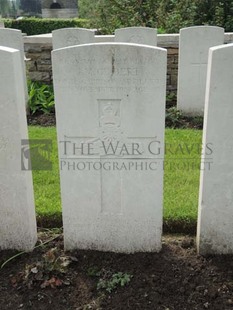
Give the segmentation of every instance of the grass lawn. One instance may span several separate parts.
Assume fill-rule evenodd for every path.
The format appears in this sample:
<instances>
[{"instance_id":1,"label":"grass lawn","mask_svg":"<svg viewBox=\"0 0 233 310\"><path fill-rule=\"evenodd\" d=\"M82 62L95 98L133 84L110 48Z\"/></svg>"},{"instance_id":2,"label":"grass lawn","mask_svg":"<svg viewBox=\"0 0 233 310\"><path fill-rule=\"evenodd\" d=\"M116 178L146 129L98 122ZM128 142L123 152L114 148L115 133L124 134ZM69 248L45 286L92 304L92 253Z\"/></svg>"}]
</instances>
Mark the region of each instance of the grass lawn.
<instances>
[{"instance_id":1,"label":"grass lawn","mask_svg":"<svg viewBox=\"0 0 233 310\"><path fill-rule=\"evenodd\" d=\"M59 218L61 215L61 208L60 185L58 154L56 128L54 127L45 127L29 126L29 139L52 139L52 151L51 158L53 166L52 171L33 171L34 194L35 198L36 210L38 216L40 217Z\"/></svg>"},{"instance_id":2,"label":"grass lawn","mask_svg":"<svg viewBox=\"0 0 233 310\"><path fill-rule=\"evenodd\" d=\"M193 233L196 229L197 214L200 171L200 152L199 147L202 141L202 131L198 130L182 129L166 129L165 138L165 143L168 144L165 160L164 189L164 221L168 227L168 231L175 232L192 231ZM188 150L184 147L188 145Z\"/></svg>"},{"instance_id":3,"label":"grass lawn","mask_svg":"<svg viewBox=\"0 0 233 310\"><path fill-rule=\"evenodd\" d=\"M192 224L195 225L197 216L197 210L198 200L200 152L197 146L201 144L202 131L186 129L166 129L166 137L165 139L167 146L165 161L164 192L164 221L168 227L174 223L182 223L183 226ZM29 126L29 135L31 139L52 139L53 143L52 159L53 165L52 171L33 171L33 178L35 195L36 209L38 217L43 219L54 220L61 218L61 207L59 181L59 171L57 147L56 134L56 129L53 127L45 127Z\"/></svg>"}]
</instances>

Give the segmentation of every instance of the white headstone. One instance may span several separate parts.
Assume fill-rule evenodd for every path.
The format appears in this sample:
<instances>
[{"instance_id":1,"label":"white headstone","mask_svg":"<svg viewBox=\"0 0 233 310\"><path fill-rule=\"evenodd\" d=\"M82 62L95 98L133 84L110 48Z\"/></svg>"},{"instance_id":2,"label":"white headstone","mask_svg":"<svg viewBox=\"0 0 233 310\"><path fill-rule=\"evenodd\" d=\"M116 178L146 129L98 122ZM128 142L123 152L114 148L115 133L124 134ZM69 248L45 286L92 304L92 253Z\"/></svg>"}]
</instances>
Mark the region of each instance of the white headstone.
<instances>
[{"instance_id":1,"label":"white headstone","mask_svg":"<svg viewBox=\"0 0 233 310\"><path fill-rule=\"evenodd\" d=\"M107 43L98 43L62 49L53 52L54 79L60 162L61 188L65 245L65 249L93 249L128 253L139 251L159 251L161 247L163 180L163 171L162 166L164 135L166 72L166 50L157 48L133 44Z\"/></svg>"},{"instance_id":2,"label":"white headstone","mask_svg":"<svg viewBox=\"0 0 233 310\"><path fill-rule=\"evenodd\" d=\"M232 135L233 127L233 86L233 44L215 47L210 49L208 69L206 97L205 117L204 122L203 145L210 145L206 155L202 155L203 168L201 175L199 203L198 234L197 232L198 244L198 249L201 254L233 254L233 163L232 159L233 149L233 139Z\"/></svg>"},{"instance_id":3,"label":"white headstone","mask_svg":"<svg viewBox=\"0 0 233 310\"><path fill-rule=\"evenodd\" d=\"M111 42L115 42L115 36L113 35L95 35L95 42L93 43L103 43L103 42L107 43Z\"/></svg>"},{"instance_id":4,"label":"white headstone","mask_svg":"<svg viewBox=\"0 0 233 310\"><path fill-rule=\"evenodd\" d=\"M21 55L21 60L23 71L22 69L23 77L25 94L24 95L26 108L28 104L28 94L27 81L26 72L24 48L22 32L19 30L5 28L1 28L3 29L0 29L0 46L3 46L19 50Z\"/></svg>"},{"instance_id":5,"label":"white headstone","mask_svg":"<svg viewBox=\"0 0 233 310\"><path fill-rule=\"evenodd\" d=\"M184 114L197 115L203 115L204 111L205 91L207 70L208 52L210 47L216 46L224 43L224 29L219 27L205 26L199 26L195 27L185 28L180 30L179 53L178 80L177 106Z\"/></svg>"},{"instance_id":6,"label":"white headstone","mask_svg":"<svg viewBox=\"0 0 233 310\"><path fill-rule=\"evenodd\" d=\"M4 28L5 27L3 22L0 22L0 28Z\"/></svg>"},{"instance_id":7,"label":"white headstone","mask_svg":"<svg viewBox=\"0 0 233 310\"><path fill-rule=\"evenodd\" d=\"M129 28L125 28L117 29L115 32L115 42L120 42L133 43L146 45L157 46L157 29L153 28L141 27L127 27Z\"/></svg>"},{"instance_id":8,"label":"white headstone","mask_svg":"<svg viewBox=\"0 0 233 310\"><path fill-rule=\"evenodd\" d=\"M32 175L30 171L23 171L21 168L21 139L28 139L26 116L23 108L25 100L24 95L24 88L20 51L13 49L4 47L0 47L0 138L0 249L32 250L36 242L37 238L36 223L33 192Z\"/></svg>"},{"instance_id":9,"label":"white headstone","mask_svg":"<svg viewBox=\"0 0 233 310\"><path fill-rule=\"evenodd\" d=\"M93 43L95 42L95 32L92 30L81 28L65 28L61 29L55 30L52 33L53 50L71 46L84 44Z\"/></svg>"}]
</instances>

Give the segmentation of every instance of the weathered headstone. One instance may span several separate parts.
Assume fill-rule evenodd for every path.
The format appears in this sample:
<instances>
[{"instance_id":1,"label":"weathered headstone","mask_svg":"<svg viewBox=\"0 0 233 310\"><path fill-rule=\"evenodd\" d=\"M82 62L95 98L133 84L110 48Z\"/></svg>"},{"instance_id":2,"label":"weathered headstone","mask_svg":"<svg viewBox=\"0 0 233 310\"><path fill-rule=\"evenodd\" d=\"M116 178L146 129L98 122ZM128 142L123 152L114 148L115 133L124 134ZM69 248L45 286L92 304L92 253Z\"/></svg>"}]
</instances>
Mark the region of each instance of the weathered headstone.
<instances>
[{"instance_id":1,"label":"weathered headstone","mask_svg":"<svg viewBox=\"0 0 233 310\"><path fill-rule=\"evenodd\" d=\"M138 251L159 251L161 247L162 217L163 177L162 161L163 155L165 106L166 70L166 50L158 48L132 44L108 43L100 43L61 49L53 52L54 79L60 162L61 188L63 207L63 218L65 245L65 249L92 249L130 253Z\"/></svg>"},{"instance_id":2,"label":"weathered headstone","mask_svg":"<svg viewBox=\"0 0 233 310\"><path fill-rule=\"evenodd\" d=\"M33 193L32 176L31 171L23 171L21 168L21 139L28 139L26 116L23 108L25 103L24 92L24 86L20 51L5 47L0 47L0 140L0 249L32 250L37 240L36 223Z\"/></svg>"},{"instance_id":3,"label":"weathered headstone","mask_svg":"<svg viewBox=\"0 0 233 310\"><path fill-rule=\"evenodd\" d=\"M233 106L232 102L233 94L233 90L232 86L233 82L233 44L224 45L210 49L208 69L206 99L203 144L209 146L207 152L203 152L202 161L203 163L202 168L200 185L198 230L197 237L198 249L201 254L233 254L233 163L232 159L233 141L232 133L233 127Z\"/></svg>"},{"instance_id":4,"label":"weathered headstone","mask_svg":"<svg viewBox=\"0 0 233 310\"><path fill-rule=\"evenodd\" d=\"M28 97L27 79L26 75L26 71L24 49L23 39L22 32L19 30L5 28L1 28L3 29L0 29L0 46L3 46L19 50L21 55L21 60L22 70L24 85L25 95L24 93L26 107L27 107Z\"/></svg>"},{"instance_id":5,"label":"weathered headstone","mask_svg":"<svg viewBox=\"0 0 233 310\"><path fill-rule=\"evenodd\" d=\"M5 27L3 22L0 22L0 28L4 28Z\"/></svg>"},{"instance_id":6,"label":"weathered headstone","mask_svg":"<svg viewBox=\"0 0 233 310\"><path fill-rule=\"evenodd\" d=\"M178 80L177 106L184 114L197 115L203 115L204 111L205 92L206 84L208 53L210 47L216 46L224 43L224 29L219 27L205 26L198 26L196 27L185 28L180 30L179 53Z\"/></svg>"},{"instance_id":7,"label":"weathered headstone","mask_svg":"<svg viewBox=\"0 0 233 310\"><path fill-rule=\"evenodd\" d=\"M71 46L84 44L93 43L95 42L95 32L92 30L80 28L65 28L61 29L55 30L52 32L53 50Z\"/></svg>"},{"instance_id":8,"label":"weathered headstone","mask_svg":"<svg viewBox=\"0 0 233 310\"><path fill-rule=\"evenodd\" d=\"M146 45L157 46L157 29L153 28L141 27L127 27L129 28L125 28L117 29L115 32L115 42L118 42L133 43Z\"/></svg>"}]
</instances>

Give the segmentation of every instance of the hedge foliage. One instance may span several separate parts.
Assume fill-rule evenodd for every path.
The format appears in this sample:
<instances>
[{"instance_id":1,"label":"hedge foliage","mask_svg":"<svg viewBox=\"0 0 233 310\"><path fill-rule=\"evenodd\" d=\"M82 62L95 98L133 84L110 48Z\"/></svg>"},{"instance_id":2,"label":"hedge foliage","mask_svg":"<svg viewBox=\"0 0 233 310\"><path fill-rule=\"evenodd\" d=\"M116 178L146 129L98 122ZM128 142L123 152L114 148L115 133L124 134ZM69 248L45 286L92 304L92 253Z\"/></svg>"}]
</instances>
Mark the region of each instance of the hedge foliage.
<instances>
[{"instance_id":1,"label":"hedge foliage","mask_svg":"<svg viewBox=\"0 0 233 310\"><path fill-rule=\"evenodd\" d=\"M180 28L197 25L213 25L223 27L228 32L233 31L233 0L149 0L100 0L96 1L84 0L79 0L79 5L83 6L82 11L82 17L90 18L92 27L100 29L102 34L109 34L113 33L115 29L123 27L138 26L144 26L158 28L160 32L173 33L179 32Z\"/></svg>"},{"instance_id":2,"label":"hedge foliage","mask_svg":"<svg viewBox=\"0 0 233 310\"><path fill-rule=\"evenodd\" d=\"M95 14L91 20L93 22L93 26L96 21L96 28L100 29L102 34L110 34L114 32L118 28L136 26L157 27L156 18L156 10L157 4L159 0L149 0L145 1L139 0L99 0L96 9Z\"/></svg>"},{"instance_id":3,"label":"hedge foliage","mask_svg":"<svg viewBox=\"0 0 233 310\"><path fill-rule=\"evenodd\" d=\"M18 29L29 35L48 33L56 29L70 27L93 28L97 28L101 34L113 34L116 28L135 26L144 26L158 28L160 33L175 33L179 32L180 28L197 25L213 25L225 28L225 32L233 32L233 0L142 0L79 0L80 14L84 19L50 19L28 18L16 21L7 19L3 20L6 27Z\"/></svg>"},{"instance_id":4,"label":"hedge foliage","mask_svg":"<svg viewBox=\"0 0 233 310\"><path fill-rule=\"evenodd\" d=\"M163 0L159 1L159 5L157 11L157 23L169 33L175 32L179 32L179 29L183 27L198 25L210 25L219 26L224 28L226 32L233 32L233 0L167 0Z\"/></svg>"},{"instance_id":5,"label":"hedge foliage","mask_svg":"<svg viewBox=\"0 0 233 310\"><path fill-rule=\"evenodd\" d=\"M75 27L85 28L89 28L90 25L88 20L75 18L76 19L50 19L30 18L25 18L20 20L8 19L1 19L4 23L6 28L11 28L20 30L28 35L36 35L41 34L50 33L54 30L62 28Z\"/></svg>"}]
</instances>

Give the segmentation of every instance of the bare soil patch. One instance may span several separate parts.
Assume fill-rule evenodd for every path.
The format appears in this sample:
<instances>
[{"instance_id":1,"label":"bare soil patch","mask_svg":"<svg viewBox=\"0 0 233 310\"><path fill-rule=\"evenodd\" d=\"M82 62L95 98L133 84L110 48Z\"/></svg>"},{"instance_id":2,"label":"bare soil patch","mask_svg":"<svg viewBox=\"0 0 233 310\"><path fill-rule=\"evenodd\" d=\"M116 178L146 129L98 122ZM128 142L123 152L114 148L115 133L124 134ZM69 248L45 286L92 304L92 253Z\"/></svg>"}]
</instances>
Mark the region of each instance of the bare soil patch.
<instances>
[{"instance_id":1,"label":"bare soil patch","mask_svg":"<svg viewBox=\"0 0 233 310\"><path fill-rule=\"evenodd\" d=\"M51 239L56 238L48 243L35 249L32 253L24 254L11 261L0 270L0 310L24 309L47 310L54 309L59 310L80 309L156 309L161 310L222 309L227 310L233 308L233 256L218 256L202 257L196 253L193 237L168 235L163 238L163 250L159 253L139 253L130 255L92 251L63 252L63 239L62 234L47 231L39 232L39 245ZM0 256L1 264L16 253L11 251L1 251ZM113 284L112 280L116 274L123 281Z\"/></svg>"}]
</instances>

